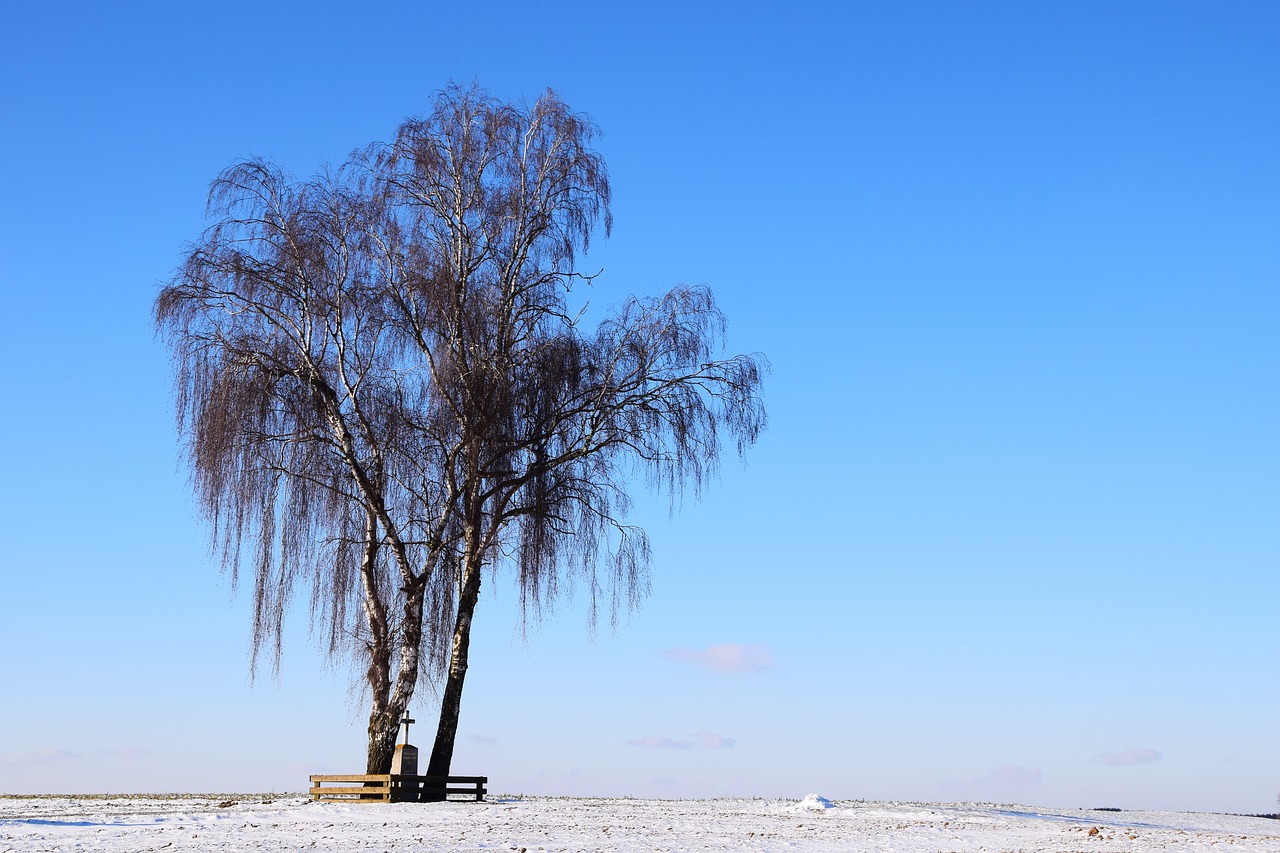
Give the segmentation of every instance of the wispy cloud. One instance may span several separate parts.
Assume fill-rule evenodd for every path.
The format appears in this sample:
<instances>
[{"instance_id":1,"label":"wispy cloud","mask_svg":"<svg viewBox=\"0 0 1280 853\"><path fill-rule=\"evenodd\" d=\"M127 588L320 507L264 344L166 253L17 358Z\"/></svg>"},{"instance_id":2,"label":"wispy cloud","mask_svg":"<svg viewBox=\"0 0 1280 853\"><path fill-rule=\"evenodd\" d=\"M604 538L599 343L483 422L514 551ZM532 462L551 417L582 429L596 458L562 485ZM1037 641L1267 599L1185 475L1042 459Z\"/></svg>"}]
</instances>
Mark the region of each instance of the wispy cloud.
<instances>
[{"instance_id":1,"label":"wispy cloud","mask_svg":"<svg viewBox=\"0 0 1280 853\"><path fill-rule=\"evenodd\" d=\"M11 766L35 766L52 764L70 760L79 760L82 756L67 750L55 748L44 748L35 751L23 753L12 753L0 755L0 765Z\"/></svg>"},{"instance_id":2,"label":"wispy cloud","mask_svg":"<svg viewBox=\"0 0 1280 853\"><path fill-rule=\"evenodd\" d=\"M999 766L990 773L987 778L992 782L1002 786L1022 788L1029 787L1037 784L1041 781L1042 775L1038 769L1024 767L1020 765L1010 763Z\"/></svg>"},{"instance_id":3,"label":"wispy cloud","mask_svg":"<svg viewBox=\"0 0 1280 853\"><path fill-rule=\"evenodd\" d=\"M497 738L482 734L472 734L469 739L472 743L479 746L488 747L497 745L498 741Z\"/></svg>"},{"instance_id":4,"label":"wispy cloud","mask_svg":"<svg viewBox=\"0 0 1280 853\"><path fill-rule=\"evenodd\" d=\"M147 757L155 755L153 751L146 748L134 746L125 746L123 747L94 749L86 751L91 755L99 755L113 757Z\"/></svg>"},{"instance_id":5,"label":"wispy cloud","mask_svg":"<svg viewBox=\"0 0 1280 853\"><path fill-rule=\"evenodd\" d=\"M694 742L687 740L681 740L658 736L647 736L638 738L633 738L626 741L627 745L645 748L662 749L686 749L694 747Z\"/></svg>"},{"instance_id":6,"label":"wispy cloud","mask_svg":"<svg viewBox=\"0 0 1280 853\"><path fill-rule=\"evenodd\" d=\"M702 650L681 647L666 649L661 652L662 656L672 659L684 661L707 667L717 672L726 673L739 673L763 671L775 666L775 659L769 650L761 646L728 643L708 647Z\"/></svg>"},{"instance_id":7,"label":"wispy cloud","mask_svg":"<svg viewBox=\"0 0 1280 853\"><path fill-rule=\"evenodd\" d=\"M258 772L275 775L285 775L295 777L303 777L313 774L324 774L332 772L331 766L323 763L300 761L294 760L258 765Z\"/></svg>"},{"instance_id":8,"label":"wispy cloud","mask_svg":"<svg viewBox=\"0 0 1280 853\"><path fill-rule=\"evenodd\" d=\"M703 747L714 749L730 749L735 747L736 741L732 738L726 737L722 735L706 731L695 732L694 737L698 739Z\"/></svg>"},{"instance_id":9,"label":"wispy cloud","mask_svg":"<svg viewBox=\"0 0 1280 853\"><path fill-rule=\"evenodd\" d=\"M947 780L940 783L939 787L945 797L958 800L997 798L1018 795L1022 792L1040 783L1042 775L1040 770L1012 763L1006 763L997 767L985 775L963 781Z\"/></svg>"},{"instance_id":10,"label":"wispy cloud","mask_svg":"<svg viewBox=\"0 0 1280 853\"><path fill-rule=\"evenodd\" d=\"M627 739L626 745L652 749L690 749L696 747L711 749L730 749L735 747L736 741L732 738L708 731L699 731L690 738L671 738L663 736L649 736Z\"/></svg>"},{"instance_id":11,"label":"wispy cloud","mask_svg":"<svg viewBox=\"0 0 1280 853\"><path fill-rule=\"evenodd\" d=\"M1144 748L1131 748L1122 752L1103 753L1091 759L1090 763L1106 766L1118 767L1143 765L1158 762L1163 758L1162 754L1155 750Z\"/></svg>"}]
</instances>

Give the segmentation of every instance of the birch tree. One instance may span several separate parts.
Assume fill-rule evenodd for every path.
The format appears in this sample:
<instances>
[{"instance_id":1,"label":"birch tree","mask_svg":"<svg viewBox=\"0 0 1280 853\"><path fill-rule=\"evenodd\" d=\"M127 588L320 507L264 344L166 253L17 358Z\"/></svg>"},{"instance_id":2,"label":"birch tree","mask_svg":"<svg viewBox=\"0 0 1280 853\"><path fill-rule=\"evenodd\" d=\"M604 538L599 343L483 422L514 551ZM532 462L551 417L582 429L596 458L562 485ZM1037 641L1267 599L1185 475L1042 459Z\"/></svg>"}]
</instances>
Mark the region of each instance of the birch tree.
<instances>
[{"instance_id":1,"label":"birch tree","mask_svg":"<svg viewBox=\"0 0 1280 853\"><path fill-rule=\"evenodd\" d=\"M355 657L370 694L367 773L387 772L400 719L422 674L424 608L439 591L433 583L445 549L440 535L448 520L439 491L426 486L437 479L427 433L415 420L433 391L413 360L404 358L383 312L381 285L388 253L378 251L377 206L331 177L298 184L272 165L255 160L227 168L212 185L208 210L216 220L155 303L156 321L173 349L178 426L186 439L197 498L233 580L246 553L254 568L253 666L265 649L278 667L284 616L299 584L309 589L313 620L330 655Z\"/></svg>"},{"instance_id":2,"label":"birch tree","mask_svg":"<svg viewBox=\"0 0 1280 853\"><path fill-rule=\"evenodd\" d=\"M549 608L569 582L586 585L592 615L635 605L648 589L649 544L643 530L624 522L638 472L660 491L699 490L717 466L724 437L742 454L766 426L759 393L765 362L758 354L719 359L725 322L707 288L680 286L659 297L626 299L591 328L569 308L572 293L592 280L577 268L595 233L611 230L610 187L593 125L549 92L530 107L499 102L480 89L442 91L428 116L404 122L392 142L361 150L335 175L296 185L267 163L240 163L215 182L210 210L216 221L157 301L157 321L172 345L177 368L179 424L187 438L197 492L232 572L246 547L255 555L255 651L268 643L279 654L284 607L300 579L310 588L313 614L333 654L355 655L371 692L368 772L387 772L397 719L423 679L440 687L441 709L427 775L449 774L468 667L471 624L484 578L513 574L526 614Z\"/></svg>"}]
</instances>

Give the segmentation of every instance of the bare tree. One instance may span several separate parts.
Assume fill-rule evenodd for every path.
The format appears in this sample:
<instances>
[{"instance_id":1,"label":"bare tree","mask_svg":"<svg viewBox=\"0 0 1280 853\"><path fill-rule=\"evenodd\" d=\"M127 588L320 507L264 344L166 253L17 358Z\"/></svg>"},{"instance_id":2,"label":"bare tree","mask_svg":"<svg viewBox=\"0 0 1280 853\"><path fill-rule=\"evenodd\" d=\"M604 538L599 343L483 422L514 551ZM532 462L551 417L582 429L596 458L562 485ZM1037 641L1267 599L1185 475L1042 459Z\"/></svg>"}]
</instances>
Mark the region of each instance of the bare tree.
<instances>
[{"instance_id":1,"label":"bare tree","mask_svg":"<svg viewBox=\"0 0 1280 853\"><path fill-rule=\"evenodd\" d=\"M295 186L265 163L234 166L215 183L212 210L219 219L157 302L157 319L175 348L180 422L189 439L197 489L232 567L247 536L257 550L255 648L272 638L278 655L282 611L298 575L310 581L313 611L324 620L332 652L357 651L366 661L371 692L369 772L389 764L397 718L420 675L442 679L440 719L427 773L447 776L454 748L472 624L484 570L513 570L527 615L553 604L564 582L579 578L589 589L593 621L602 596L612 617L647 591L648 544L643 530L624 524L633 478L641 470L659 490L699 489L718 463L721 434L732 435L741 454L766 424L758 394L765 362L759 355L715 360L725 324L707 288L680 287L657 299L630 299L589 331L569 309L573 288L590 280L575 265L599 225L610 231L610 188L592 124L549 92L530 107L501 103L479 89L441 92L430 116L403 124L394 141L358 153L337 176Z\"/></svg>"}]
</instances>

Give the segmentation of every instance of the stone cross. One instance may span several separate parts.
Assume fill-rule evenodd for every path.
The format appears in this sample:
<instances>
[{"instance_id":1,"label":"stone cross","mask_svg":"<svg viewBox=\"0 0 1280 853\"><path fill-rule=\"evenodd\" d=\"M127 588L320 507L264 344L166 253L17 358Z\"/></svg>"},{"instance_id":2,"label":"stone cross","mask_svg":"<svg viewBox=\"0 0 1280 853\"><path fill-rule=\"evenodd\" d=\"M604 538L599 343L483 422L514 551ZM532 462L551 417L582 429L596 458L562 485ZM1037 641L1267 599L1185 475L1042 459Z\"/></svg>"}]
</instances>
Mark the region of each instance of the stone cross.
<instances>
[{"instance_id":1,"label":"stone cross","mask_svg":"<svg viewBox=\"0 0 1280 853\"><path fill-rule=\"evenodd\" d=\"M409 725L414 723L417 721L410 718L406 709L403 717L400 722L404 727L405 743L407 746L408 742L408 737Z\"/></svg>"}]
</instances>

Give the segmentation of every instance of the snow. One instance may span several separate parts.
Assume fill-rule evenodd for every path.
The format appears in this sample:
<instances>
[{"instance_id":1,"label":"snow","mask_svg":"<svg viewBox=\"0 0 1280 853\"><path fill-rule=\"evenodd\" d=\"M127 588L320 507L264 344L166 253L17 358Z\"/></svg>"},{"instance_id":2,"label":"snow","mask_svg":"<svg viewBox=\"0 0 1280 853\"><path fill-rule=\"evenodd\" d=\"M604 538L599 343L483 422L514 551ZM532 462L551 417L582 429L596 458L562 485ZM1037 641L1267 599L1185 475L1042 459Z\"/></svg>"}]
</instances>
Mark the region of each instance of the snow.
<instances>
[{"instance_id":1,"label":"snow","mask_svg":"<svg viewBox=\"0 0 1280 853\"><path fill-rule=\"evenodd\" d=\"M826 798L814 793L810 793L803 798L800 803L800 807L810 810L822 810L834 807L834 804Z\"/></svg>"},{"instance_id":2,"label":"snow","mask_svg":"<svg viewBox=\"0 0 1280 853\"><path fill-rule=\"evenodd\" d=\"M1044 851L1118 853L1132 851L1280 851L1280 821L1210 814L1141 811L1103 812L971 804L831 802L813 793L802 800L735 799L668 801L663 800L496 797L484 803L408 804L316 804L300 796L268 801L258 797L0 797L0 853L24 851L98 851L116 853L143 851L492 851L536 853L563 851L854 851L907 853L943 851Z\"/></svg>"}]
</instances>

